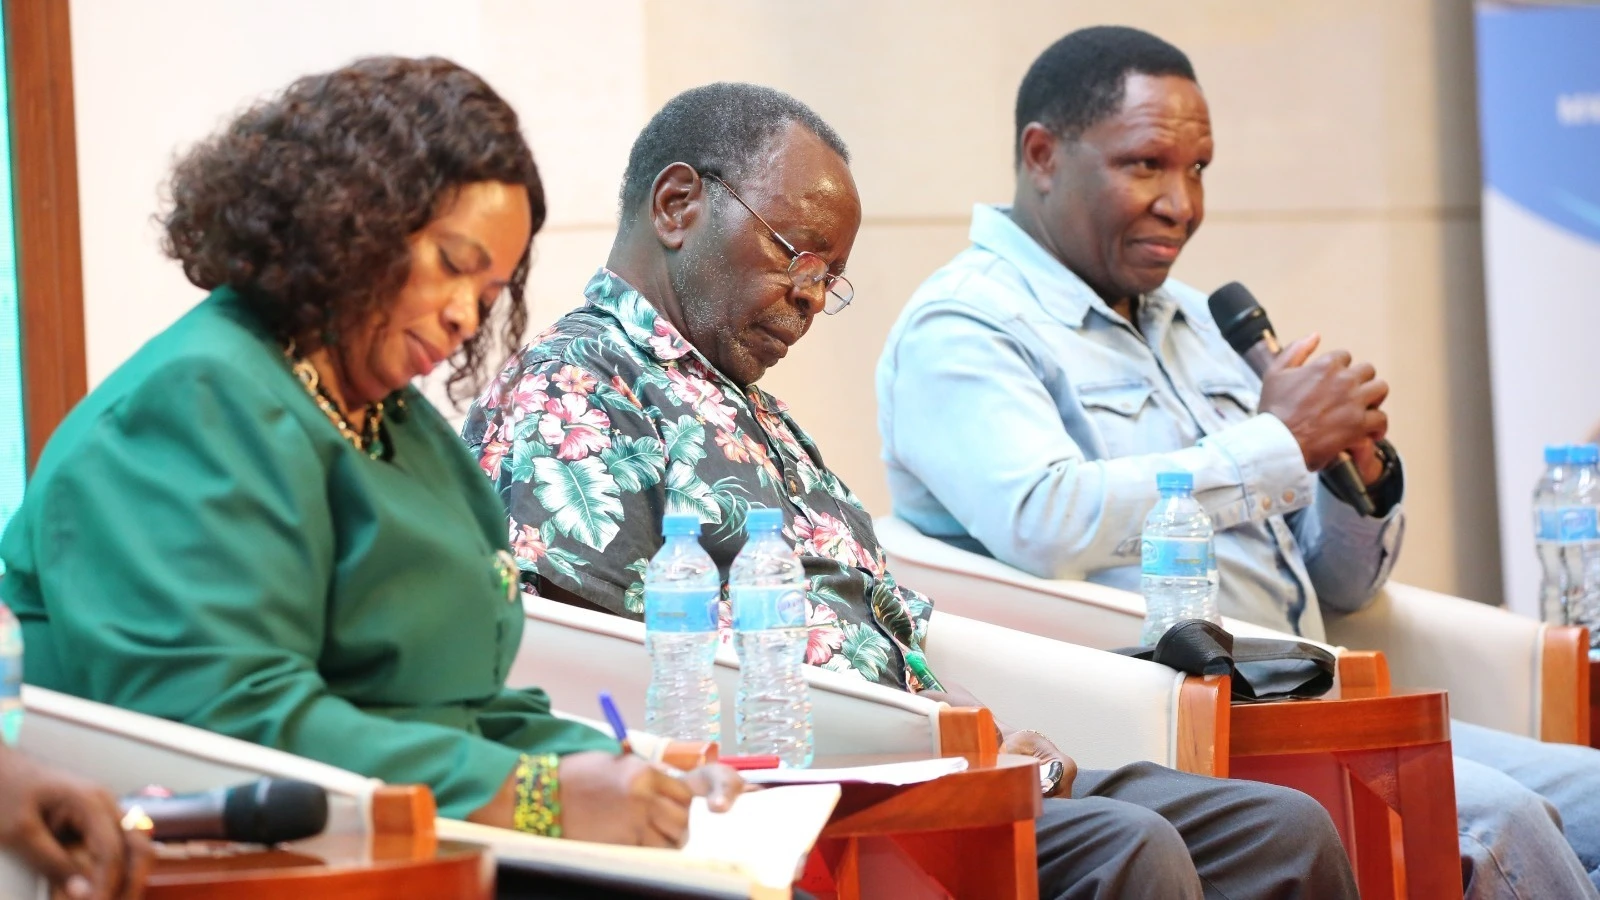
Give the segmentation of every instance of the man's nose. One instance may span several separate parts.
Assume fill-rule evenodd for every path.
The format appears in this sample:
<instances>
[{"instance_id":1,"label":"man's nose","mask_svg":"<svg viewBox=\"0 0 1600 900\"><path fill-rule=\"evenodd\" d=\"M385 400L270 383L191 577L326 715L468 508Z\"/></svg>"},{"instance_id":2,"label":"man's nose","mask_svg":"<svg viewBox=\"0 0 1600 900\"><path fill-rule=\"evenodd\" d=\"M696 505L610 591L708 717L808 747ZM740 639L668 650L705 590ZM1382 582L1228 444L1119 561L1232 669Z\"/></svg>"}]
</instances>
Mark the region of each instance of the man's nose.
<instances>
[{"instance_id":1,"label":"man's nose","mask_svg":"<svg viewBox=\"0 0 1600 900\"><path fill-rule=\"evenodd\" d=\"M808 317L814 317L822 313L826 305L827 293L826 279L822 279L803 286L797 283L791 291L791 297Z\"/></svg>"},{"instance_id":2,"label":"man's nose","mask_svg":"<svg viewBox=\"0 0 1600 900\"><path fill-rule=\"evenodd\" d=\"M1161 192L1152 206L1152 211L1157 215L1175 224L1185 226L1194 218L1198 205L1194 187L1182 173L1175 173L1164 180Z\"/></svg>"}]
</instances>

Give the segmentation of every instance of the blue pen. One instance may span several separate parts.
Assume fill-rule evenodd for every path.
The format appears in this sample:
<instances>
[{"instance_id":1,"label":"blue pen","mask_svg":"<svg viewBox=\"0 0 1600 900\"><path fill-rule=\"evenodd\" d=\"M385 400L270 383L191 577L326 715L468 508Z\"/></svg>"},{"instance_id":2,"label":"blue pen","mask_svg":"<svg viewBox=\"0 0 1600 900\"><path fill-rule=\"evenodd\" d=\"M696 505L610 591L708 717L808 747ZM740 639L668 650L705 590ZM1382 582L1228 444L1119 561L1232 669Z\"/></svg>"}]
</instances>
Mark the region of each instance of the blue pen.
<instances>
[{"instance_id":1,"label":"blue pen","mask_svg":"<svg viewBox=\"0 0 1600 900\"><path fill-rule=\"evenodd\" d=\"M615 737L619 743L623 754L630 754L632 750L628 737L627 729L611 696L608 692L600 692L599 701L602 711L613 731Z\"/></svg>"}]
</instances>

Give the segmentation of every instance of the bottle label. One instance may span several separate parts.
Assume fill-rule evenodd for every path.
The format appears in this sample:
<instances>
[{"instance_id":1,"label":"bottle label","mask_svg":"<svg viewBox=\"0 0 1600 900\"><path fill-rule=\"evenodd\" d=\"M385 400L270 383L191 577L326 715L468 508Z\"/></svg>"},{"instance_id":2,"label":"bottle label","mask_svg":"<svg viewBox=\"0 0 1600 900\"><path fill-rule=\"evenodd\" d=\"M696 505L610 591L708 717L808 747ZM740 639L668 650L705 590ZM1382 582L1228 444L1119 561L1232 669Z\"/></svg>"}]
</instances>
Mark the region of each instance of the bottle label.
<instances>
[{"instance_id":1,"label":"bottle label","mask_svg":"<svg viewBox=\"0 0 1600 900\"><path fill-rule=\"evenodd\" d=\"M804 593L794 585L768 588L739 587L732 590L732 609L734 630L749 631L788 628L803 628L806 624L806 613Z\"/></svg>"},{"instance_id":2,"label":"bottle label","mask_svg":"<svg viewBox=\"0 0 1600 900\"><path fill-rule=\"evenodd\" d=\"M1211 541L1197 538L1147 538L1142 541L1142 575L1161 577L1207 577L1214 565Z\"/></svg>"},{"instance_id":3,"label":"bottle label","mask_svg":"<svg viewBox=\"0 0 1600 900\"><path fill-rule=\"evenodd\" d=\"M1555 542L1561 540L1561 513L1559 508L1549 507L1543 507L1536 511L1537 534L1535 539L1540 541Z\"/></svg>"},{"instance_id":4,"label":"bottle label","mask_svg":"<svg viewBox=\"0 0 1600 900\"><path fill-rule=\"evenodd\" d=\"M1590 506L1564 506L1559 508L1559 540L1566 542L1573 542L1600 539L1600 527L1597 527L1597 510Z\"/></svg>"},{"instance_id":5,"label":"bottle label","mask_svg":"<svg viewBox=\"0 0 1600 900\"><path fill-rule=\"evenodd\" d=\"M670 633L713 632L718 628L717 608L720 590L712 587L647 587L645 589L645 623L648 631Z\"/></svg>"}]
</instances>

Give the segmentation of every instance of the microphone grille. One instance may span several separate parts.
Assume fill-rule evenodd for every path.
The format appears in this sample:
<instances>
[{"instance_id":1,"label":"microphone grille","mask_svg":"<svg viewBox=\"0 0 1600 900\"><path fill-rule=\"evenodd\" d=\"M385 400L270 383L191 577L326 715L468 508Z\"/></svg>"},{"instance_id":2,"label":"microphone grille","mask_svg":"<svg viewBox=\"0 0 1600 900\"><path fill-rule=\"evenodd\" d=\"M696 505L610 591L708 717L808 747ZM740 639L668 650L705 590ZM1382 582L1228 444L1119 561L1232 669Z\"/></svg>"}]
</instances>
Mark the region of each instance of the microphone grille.
<instances>
[{"instance_id":1,"label":"microphone grille","mask_svg":"<svg viewBox=\"0 0 1600 900\"><path fill-rule=\"evenodd\" d=\"M254 843L273 844L306 838L321 833L327 824L328 804L326 791L321 786L308 782L284 779L265 778L227 790L224 811L224 823L227 836L231 840Z\"/></svg>"},{"instance_id":2,"label":"microphone grille","mask_svg":"<svg viewBox=\"0 0 1600 900\"><path fill-rule=\"evenodd\" d=\"M1237 282L1231 282L1214 291L1207 302L1213 319L1224 337L1235 351L1243 354L1261 340L1265 333L1272 331L1272 326L1264 310L1246 287Z\"/></svg>"}]
</instances>

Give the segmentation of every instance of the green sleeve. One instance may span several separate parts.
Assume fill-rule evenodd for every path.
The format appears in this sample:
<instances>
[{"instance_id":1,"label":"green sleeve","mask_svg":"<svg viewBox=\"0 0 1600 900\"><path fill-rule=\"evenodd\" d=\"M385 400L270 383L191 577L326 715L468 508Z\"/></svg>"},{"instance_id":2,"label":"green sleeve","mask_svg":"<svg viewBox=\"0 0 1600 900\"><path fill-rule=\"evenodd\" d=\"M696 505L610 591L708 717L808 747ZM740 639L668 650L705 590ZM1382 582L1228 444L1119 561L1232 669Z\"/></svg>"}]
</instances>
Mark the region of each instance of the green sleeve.
<instances>
[{"instance_id":1,"label":"green sleeve","mask_svg":"<svg viewBox=\"0 0 1600 900\"><path fill-rule=\"evenodd\" d=\"M561 753L602 743L600 735L550 717L541 693L518 700L527 744L508 745L454 727L369 714L331 692L319 671L318 658L329 640L326 625L337 535L330 507L330 449L317 447L298 420L254 378L219 361L190 361L158 372L94 424L71 460L64 460L46 483L39 573L56 654L79 672L72 680L92 699L248 740L395 783L423 783L433 790L442 814L460 817L489 801L513 769L521 751ZM508 700L485 697L486 713Z\"/></svg>"}]
</instances>

